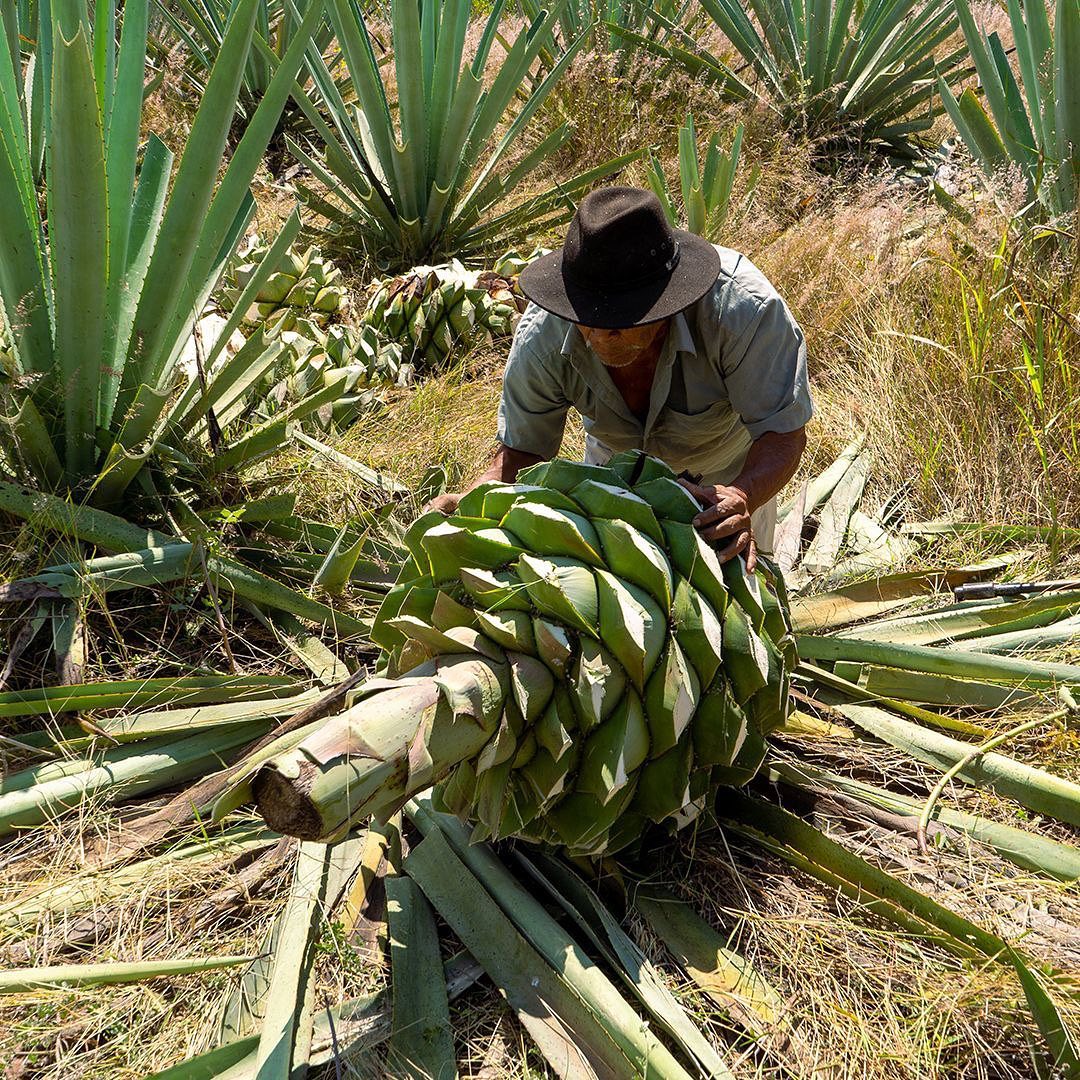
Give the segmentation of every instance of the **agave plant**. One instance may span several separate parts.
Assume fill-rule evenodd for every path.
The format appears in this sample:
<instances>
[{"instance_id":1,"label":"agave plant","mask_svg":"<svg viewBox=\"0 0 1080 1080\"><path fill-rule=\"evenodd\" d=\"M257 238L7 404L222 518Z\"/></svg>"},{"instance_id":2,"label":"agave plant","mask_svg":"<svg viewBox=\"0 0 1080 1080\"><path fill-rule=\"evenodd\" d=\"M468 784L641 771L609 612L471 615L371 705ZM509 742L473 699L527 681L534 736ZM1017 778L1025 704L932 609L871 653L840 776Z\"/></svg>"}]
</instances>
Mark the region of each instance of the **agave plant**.
<instances>
[{"instance_id":1,"label":"agave plant","mask_svg":"<svg viewBox=\"0 0 1080 1080\"><path fill-rule=\"evenodd\" d=\"M97 46L114 41L116 4L98 3L93 28L80 0L59 0L51 5L52 77L43 201L38 197L26 118L19 105L18 60L0 37L0 195L5 243L0 256L0 299L11 340L10 371L2 385L5 422L0 428L0 444L17 479L32 487L64 487L100 503L120 500L147 465L163 454L180 465L201 452L186 437L244 373L233 362L177 397L177 364L199 313L254 210L249 187L302 60L307 36L322 12L314 2L217 184L255 21L258 0L240 0L225 31L225 45L193 124L187 150L173 172L173 154L156 136L139 145L149 0L125 2L119 51ZM215 462L218 468L246 460L245 435ZM250 341L242 364L255 363L265 343Z\"/></svg>"},{"instance_id":2,"label":"agave plant","mask_svg":"<svg viewBox=\"0 0 1080 1080\"><path fill-rule=\"evenodd\" d=\"M563 44L572 42L582 35L586 35L589 50L608 52L621 51L623 68L633 57L633 34L644 35L653 39L665 40L669 35L668 26L681 25L689 18L689 30L700 20L691 13L691 0L662 0L648 5L641 0L570 0L561 10L557 28L557 37ZM521 0L521 9L528 19L536 19L543 7L533 0ZM651 12L661 16L662 20L647 18Z\"/></svg>"},{"instance_id":3,"label":"agave plant","mask_svg":"<svg viewBox=\"0 0 1080 1080\"><path fill-rule=\"evenodd\" d=\"M184 44L188 53L188 73L197 89L202 91L222 49L226 27L239 0L155 0L170 26ZM250 116L268 88L276 67L298 33L301 18L310 5L304 0L260 0L257 7L256 32L267 48L251 50L243 73L238 110L242 116ZM312 31L311 40L319 55L324 53L332 38L329 25L321 20Z\"/></svg>"},{"instance_id":4,"label":"agave plant","mask_svg":"<svg viewBox=\"0 0 1080 1080\"><path fill-rule=\"evenodd\" d=\"M551 132L511 167L506 164L508 154L584 40L572 44L538 86L529 92L504 133L496 139L496 128L512 110L519 89L553 27L565 0L548 15L539 17L513 43L485 87L485 78L504 7L502 0L495 2L471 62L464 62L465 38L473 5L467 0L396 0L392 5L392 40L398 92L397 121L364 15L355 0L333 0L330 13L358 102L347 106L324 68L315 77L329 124L302 94L298 100L325 146L313 156L292 141L289 148L323 186L299 185L309 205L321 214L340 241L359 245L394 269L451 256L463 258L546 227L571 215L575 197L637 156L627 155L505 207L519 185L571 137L568 123Z\"/></svg>"},{"instance_id":5,"label":"agave plant","mask_svg":"<svg viewBox=\"0 0 1080 1080\"><path fill-rule=\"evenodd\" d=\"M944 80L938 80L943 103L970 151L988 177L1002 181L1011 170L1019 173L1026 187L1028 203L1024 211L1054 222L1075 211L1080 177L1080 106L1075 89L1076 61L1080 63L1080 9L1073 0L1058 0L1053 30L1044 4L1021 5L1017 0L1009 0L1008 7L1021 81L1017 81L999 34L982 35L976 24L967 0L956 0L956 9L990 112L981 104L973 90L967 89L957 98Z\"/></svg>"},{"instance_id":6,"label":"agave plant","mask_svg":"<svg viewBox=\"0 0 1080 1080\"><path fill-rule=\"evenodd\" d=\"M740 157L744 128L740 123L734 133L730 150L726 152L721 149L719 135L714 135L709 141L702 170L692 113L687 118L679 133L679 177L685 221L681 220L659 160L654 153L647 172L648 183L660 201L670 222L713 241L718 240L728 216L732 191ZM756 186L759 170L756 166L747 181L749 192Z\"/></svg>"},{"instance_id":7,"label":"agave plant","mask_svg":"<svg viewBox=\"0 0 1080 1080\"><path fill-rule=\"evenodd\" d=\"M681 60L694 75L714 82L731 100L763 100L778 111L785 126L808 137L867 145L874 144L907 153L913 136L928 131L941 107L934 98L937 77L949 85L961 78L966 49L956 49L939 58L935 52L956 31L957 21L951 0L876 0L857 7L853 0L831 0L818 4L771 0L701 0L704 9L744 62L736 68L699 46L693 36L683 31L674 43L658 43L639 36L640 44L662 55ZM652 21L664 21L662 16L650 15Z\"/></svg>"}]
</instances>

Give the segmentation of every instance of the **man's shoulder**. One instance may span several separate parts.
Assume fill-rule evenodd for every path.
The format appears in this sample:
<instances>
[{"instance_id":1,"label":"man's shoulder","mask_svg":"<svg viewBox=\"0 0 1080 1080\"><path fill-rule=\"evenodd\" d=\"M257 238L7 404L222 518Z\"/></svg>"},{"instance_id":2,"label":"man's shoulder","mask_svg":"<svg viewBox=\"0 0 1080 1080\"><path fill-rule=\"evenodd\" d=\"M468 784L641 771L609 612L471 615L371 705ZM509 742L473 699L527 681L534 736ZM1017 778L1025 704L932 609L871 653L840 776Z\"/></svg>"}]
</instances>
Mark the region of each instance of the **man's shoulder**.
<instances>
[{"instance_id":1,"label":"man's shoulder","mask_svg":"<svg viewBox=\"0 0 1080 1080\"><path fill-rule=\"evenodd\" d=\"M513 343L513 351L551 357L561 355L564 343L571 324L565 320L549 312L530 301L517 323L514 334Z\"/></svg>"},{"instance_id":2,"label":"man's shoulder","mask_svg":"<svg viewBox=\"0 0 1080 1080\"><path fill-rule=\"evenodd\" d=\"M762 271L742 252L718 245L714 245L720 256L720 273L711 294L726 307L747 305L756 310L764 303L779 297L777 290Z\"/></svg>"}]
</instances>

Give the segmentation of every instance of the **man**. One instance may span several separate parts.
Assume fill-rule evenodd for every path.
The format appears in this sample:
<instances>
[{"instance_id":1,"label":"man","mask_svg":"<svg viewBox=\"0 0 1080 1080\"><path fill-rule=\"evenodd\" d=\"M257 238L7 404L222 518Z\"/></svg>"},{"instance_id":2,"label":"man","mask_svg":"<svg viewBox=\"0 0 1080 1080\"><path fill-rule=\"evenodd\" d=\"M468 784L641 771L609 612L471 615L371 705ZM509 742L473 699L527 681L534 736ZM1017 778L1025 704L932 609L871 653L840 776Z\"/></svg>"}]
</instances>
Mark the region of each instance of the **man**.
<instances>
[{"instance_id":1,"label":"man","mask_svg":"<svg viewBox=\"0 0 1080 1080\"><path fill-rule=\"evenodd\" d=\"M793 476L805 446L805 426L812 413L803 334L774 288L744 256L669 226L656 196L639 188L613 187L595 191L582 200L561 249L534 262L521 274L520 287L531 303L518 324L505 371L498 430L499 447L492 465L473 485L494 479L512 483L523 468L558 454L568 410L573 406L581 414L587 434L586 461L602 465L613 452L639 447L694 478L682 481L704 508L694 523L724 561L743 553L752 569L757 549L771 553L778 491ZM452 514L461 494L444 494L431 507Z\"/></svg>"}]
</instances>

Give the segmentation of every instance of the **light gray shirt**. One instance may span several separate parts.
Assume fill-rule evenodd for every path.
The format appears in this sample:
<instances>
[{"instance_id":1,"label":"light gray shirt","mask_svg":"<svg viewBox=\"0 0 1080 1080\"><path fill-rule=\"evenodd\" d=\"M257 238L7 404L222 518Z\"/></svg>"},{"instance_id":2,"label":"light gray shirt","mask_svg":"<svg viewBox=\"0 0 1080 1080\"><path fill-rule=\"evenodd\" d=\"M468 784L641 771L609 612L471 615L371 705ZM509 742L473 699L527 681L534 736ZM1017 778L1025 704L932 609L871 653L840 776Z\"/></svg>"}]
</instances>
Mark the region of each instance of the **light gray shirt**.
<instances>
[{"instance_id":1,"label":"light gray shirt","mask_svg":"<svg viewBox=\"0 0 1080 1080\"><path fill-rule=\"evenodd\" d=\"M734 250L718 247L722 265L716 284L700 301L673 317L658 363L645 422L635 416L575 325L531 304L520 319L509 353L499 413L498 438L504 445L549 459L559 452L568 410L573 407L581 414L588 438L587 459L601 463L611 452L642 448L677 470L703 474L706 483L728 483L737 475L753 440L768 432L791 432L805 425L812 415L804 336L781 297L749 259Z\"/></svg>"}]
</instances>

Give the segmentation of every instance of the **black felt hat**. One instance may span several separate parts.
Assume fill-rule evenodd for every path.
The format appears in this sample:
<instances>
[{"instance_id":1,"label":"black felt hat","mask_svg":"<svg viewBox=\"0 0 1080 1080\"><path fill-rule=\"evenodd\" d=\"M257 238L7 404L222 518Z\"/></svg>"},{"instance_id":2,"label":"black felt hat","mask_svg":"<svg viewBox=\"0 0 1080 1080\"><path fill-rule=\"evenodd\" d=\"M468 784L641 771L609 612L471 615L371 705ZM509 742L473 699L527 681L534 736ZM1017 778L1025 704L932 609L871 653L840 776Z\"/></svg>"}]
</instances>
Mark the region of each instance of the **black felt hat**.
<instances>
[{"instance_id":1,"label":"black felt hat","mask_svg":"<svg viewBox=\"0 0 1080 1080\"><path fill-rule=\"evenodd\" d=\"M542 257L521 271L520 286L525 295L539 306L569 321L594 328L623 329L663 320L695 303L716 283L721 265L716 248L695 234L671 228L654 193L633 187L618 186L598 189L583 198L568 229L562 250Z\"/></svg>"}]
</instances>

